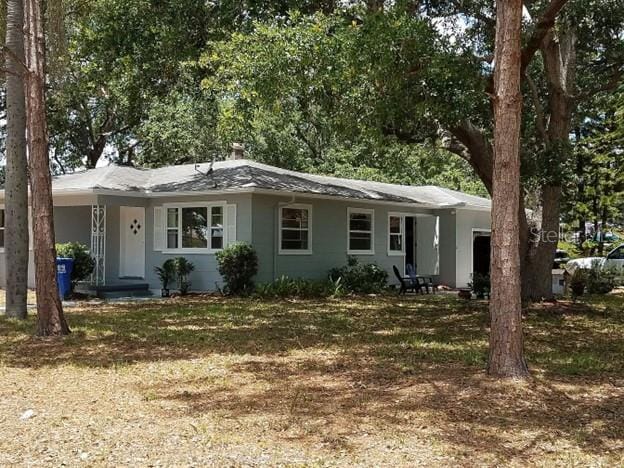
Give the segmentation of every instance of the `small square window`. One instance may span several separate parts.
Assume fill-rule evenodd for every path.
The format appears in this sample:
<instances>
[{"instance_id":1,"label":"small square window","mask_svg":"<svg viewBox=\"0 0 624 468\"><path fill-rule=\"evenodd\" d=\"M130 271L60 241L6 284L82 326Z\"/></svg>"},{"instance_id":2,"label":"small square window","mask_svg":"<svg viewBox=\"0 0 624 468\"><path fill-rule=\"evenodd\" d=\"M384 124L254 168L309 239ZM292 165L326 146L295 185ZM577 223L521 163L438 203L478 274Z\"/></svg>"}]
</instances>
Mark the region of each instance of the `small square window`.
<instances>
[{"instance_id":1,"label":"small square window","mask_svg":"<svg viewBox=\"0 0 624 468\"><path fill-rule=\"evenodd\" d=\"M300 253L311 253L311 206L307 205L293 205L280 208L280 253L289 253L293 254Z\"/></svg>"},{"instance_id":2,"label":"small square window","mask_svg":"<svg viewBox=\"0 0 624 468\"><path fill-rule=\"evenodd\" d=\"M348 227L349 231L348 240L348 253L359 254L373 254L374 224L374 210L369 210L348 208Z\"/></svg>"}]
</instances>

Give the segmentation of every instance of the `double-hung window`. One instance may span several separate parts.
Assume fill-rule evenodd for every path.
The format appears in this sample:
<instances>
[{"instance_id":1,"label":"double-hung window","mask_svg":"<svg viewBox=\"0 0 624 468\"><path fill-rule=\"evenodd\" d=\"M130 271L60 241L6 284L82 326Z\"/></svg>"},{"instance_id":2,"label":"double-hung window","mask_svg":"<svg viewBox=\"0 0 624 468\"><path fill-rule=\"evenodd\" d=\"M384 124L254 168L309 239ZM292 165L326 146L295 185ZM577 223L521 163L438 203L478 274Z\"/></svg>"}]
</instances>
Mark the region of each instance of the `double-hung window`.
<instances>
[{"instance_id":1,"label":"double-hung window","mask_svg":"<svg viewBox=\"0 0 624 468\"><path fill-rule=\"evenodd\" d=\"M388 218L388 255L404 255L404 217L400 215L390 214Z\"/></svg>"},{"instance_id":2,"label":"double-hung window","mask_svg":"<svg viewBox=\"0 0 624 468\"><path fill-rule=\"evenodd\" d=\"M374 254L374 210L368 209L348 208L348 254Z\"/></svg>"},{"instance_id":3,"label":"double-hung window","mask_svg":"<svg viewBox=\"0 0 624 468\"><path fill-rule=\"evenodd\" d=\"M312 254L312 209L311 205L295 204L280 207L279 214L279 254Z\"/></svg>"},{"instance_id":4,"label":"double-hung window","mask_svg":"<svg viewBox=\"0 0 624 468\"><path fill-rule=\"evenodd\" d=\"M4 237L5 229L5 214L4 209L0 209L0 250L3 250L4 248L5 241Z\"/></svg>"},{"instance_id":5,"label":"double-hung window","mask_svg":"<svg viewBox=\"0 0 624 468\"><path fill-rule=\"evenodd\" d=\"M221 250L224 246L224 205L181 206L173 206L167 207L166 216L166 250L188 250L194 252L201 252Z\"/></svg>"}]
</instances>

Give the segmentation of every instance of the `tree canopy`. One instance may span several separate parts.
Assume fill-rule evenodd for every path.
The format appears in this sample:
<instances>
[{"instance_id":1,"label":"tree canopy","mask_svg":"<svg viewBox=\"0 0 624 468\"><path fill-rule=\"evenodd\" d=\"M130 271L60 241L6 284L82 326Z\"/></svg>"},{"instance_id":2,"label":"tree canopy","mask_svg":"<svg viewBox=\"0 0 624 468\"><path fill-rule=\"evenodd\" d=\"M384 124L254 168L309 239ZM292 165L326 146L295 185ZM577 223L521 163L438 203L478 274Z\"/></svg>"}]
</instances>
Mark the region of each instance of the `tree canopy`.
<instances>
[{"instance_id":1,"label":"tree canopy","mask_svg":"<svg viewBox=\"0 0 624 468\"><path fill-rule=\"evenodd\" d=\"M234 141L244 143L249 157L290 168L340 175L415 184L431 183L485 195L491 169L488 154L492 132L491 94L494 27L494 2L483 0L464 2L355 2L347 5L308 1L207 3L199 0L164 1L140 0L69 0L64 3L64 33L50 44L62 53L58 64L65 72L51 74L48 104L52 155L58 172L105 163L106 158L117 163L155 166L220 158ZM624 11L619 0L551 0L525 4L523 40L523 185L528 205L540 211L540 193L546 185L566 185L575 181L577 146L572 138L553 138L558 84L565 75L565 115L571 130L590 120L621 82L624 59L623 31ZM548 59L547 43L565 66L558 71Z\"/></svg>"}]
</instances>

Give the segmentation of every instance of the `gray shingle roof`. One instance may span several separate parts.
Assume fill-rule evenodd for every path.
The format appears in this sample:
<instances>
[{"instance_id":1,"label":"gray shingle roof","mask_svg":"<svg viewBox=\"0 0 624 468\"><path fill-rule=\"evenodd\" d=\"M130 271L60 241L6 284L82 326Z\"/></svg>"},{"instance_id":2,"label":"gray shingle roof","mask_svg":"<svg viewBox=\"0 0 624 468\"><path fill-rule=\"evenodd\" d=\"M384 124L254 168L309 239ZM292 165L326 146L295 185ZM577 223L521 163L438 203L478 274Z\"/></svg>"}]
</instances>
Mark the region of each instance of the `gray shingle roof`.
<instances>
[{"instance_id":1,"label":"gray shingle roof","mask_svg":"<svg viewBox=\"0 0 624 468\"><path fill-rule=\"evenodd\" d=\"M104 190L109 191L134 192L150 194L163 194L199 192L247 191L254 190L280 191L288 193L301 193L355 199L384 201L400 203L420 204L432 207L463 207L477 209L490 209L490 200L435 186L409 186L340 178L295 172L263 164L249 160L229 160L214 163L213 170L210 176L205 175L210 167L210 163L203 163L196 168L194 164L164 167L155 169L142 169L113 165L91 170L53 177L53 189L55 193Z\"/></svg>"}]
</instances>

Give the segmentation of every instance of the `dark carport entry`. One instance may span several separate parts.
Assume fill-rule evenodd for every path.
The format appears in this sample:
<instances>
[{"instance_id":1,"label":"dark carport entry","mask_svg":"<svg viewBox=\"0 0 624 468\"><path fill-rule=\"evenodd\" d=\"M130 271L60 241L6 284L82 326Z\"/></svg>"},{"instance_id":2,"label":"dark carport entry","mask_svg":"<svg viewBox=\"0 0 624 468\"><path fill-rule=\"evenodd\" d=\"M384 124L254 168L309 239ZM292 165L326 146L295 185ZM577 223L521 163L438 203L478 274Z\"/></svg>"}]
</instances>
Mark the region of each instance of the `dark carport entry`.
<instances>
[{"instance_id":1,"label":"dark carport entry","mask_svg":"<svg viewBox=\"0 0 624 468\"><path fill-rule=\"evenodd\" d=\"M473 231L473 273L478 273L484 275L489 275L490 271L490 257L491 237L490 232L484 231Z\"/></svg>"}]
</instances>

